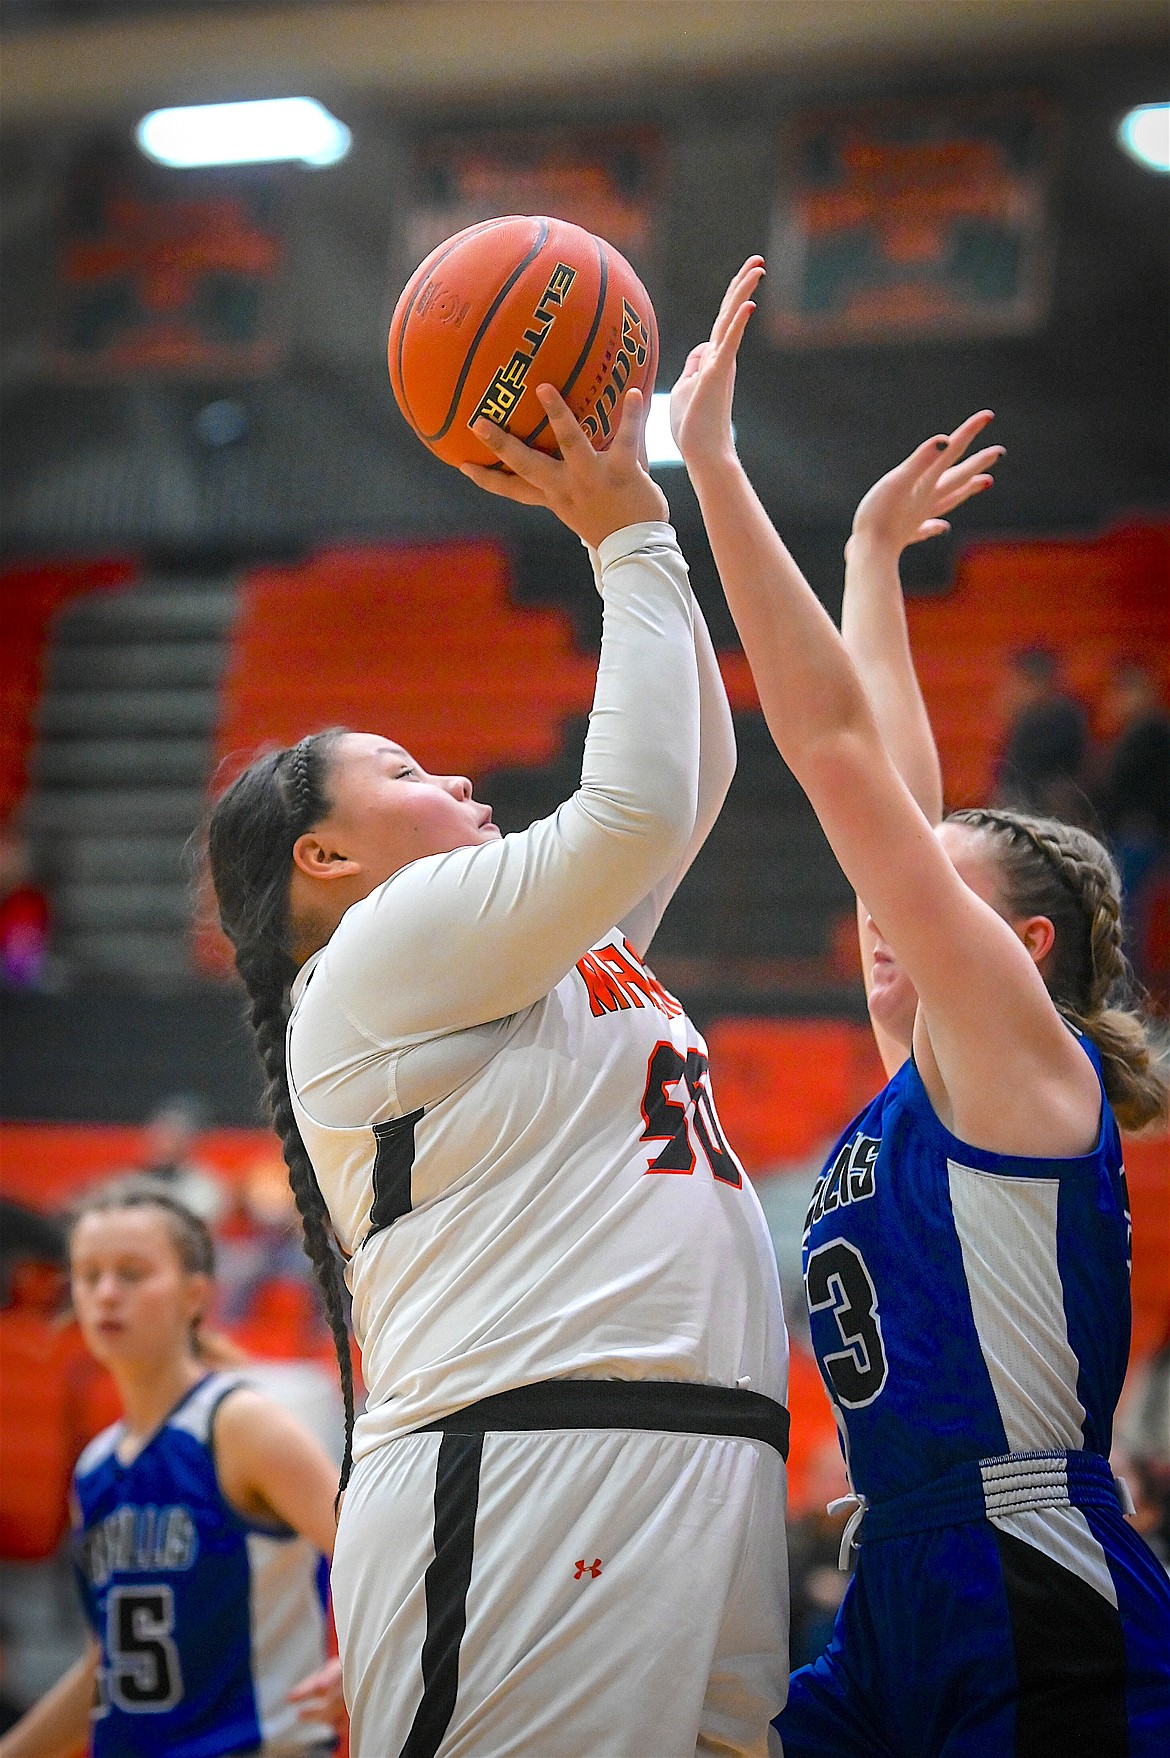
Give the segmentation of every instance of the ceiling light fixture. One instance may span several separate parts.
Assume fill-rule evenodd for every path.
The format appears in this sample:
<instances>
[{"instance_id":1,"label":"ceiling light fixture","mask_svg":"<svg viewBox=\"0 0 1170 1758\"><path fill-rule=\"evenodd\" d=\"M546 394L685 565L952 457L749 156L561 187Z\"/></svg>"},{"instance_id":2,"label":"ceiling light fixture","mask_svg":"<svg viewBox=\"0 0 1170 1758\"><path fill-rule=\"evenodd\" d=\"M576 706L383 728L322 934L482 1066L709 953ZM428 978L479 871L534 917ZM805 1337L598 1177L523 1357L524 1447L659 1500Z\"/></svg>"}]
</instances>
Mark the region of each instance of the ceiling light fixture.
<instances>
[{"instance_id":1,"label":"ceiling light fixture","mask_svg":"<svg viewBox=\"0 0 1170 1758\"><path fill-rule=\"evenodd\" d=\"M1145 167L1164 173L1170 172L1170 103L1152 103L1139 106L1129 111L1118 126L1117 137L1120 144L1128 154Z\"/></svg>"},{"instance_id":2,"label":"ceiling light fixture","mask_svg":"<svg viewBox=\"0 0 1170 1758\"><path fill-rule=\"evenodd\" d=\"M293 161L316 167L332 165L348 154L352 138L350 130L315 99L304 97L285 98L168 108L151 112L140 121L134 135L143 154L163 165L180 168Z\"/></svg>"}]
</instances>

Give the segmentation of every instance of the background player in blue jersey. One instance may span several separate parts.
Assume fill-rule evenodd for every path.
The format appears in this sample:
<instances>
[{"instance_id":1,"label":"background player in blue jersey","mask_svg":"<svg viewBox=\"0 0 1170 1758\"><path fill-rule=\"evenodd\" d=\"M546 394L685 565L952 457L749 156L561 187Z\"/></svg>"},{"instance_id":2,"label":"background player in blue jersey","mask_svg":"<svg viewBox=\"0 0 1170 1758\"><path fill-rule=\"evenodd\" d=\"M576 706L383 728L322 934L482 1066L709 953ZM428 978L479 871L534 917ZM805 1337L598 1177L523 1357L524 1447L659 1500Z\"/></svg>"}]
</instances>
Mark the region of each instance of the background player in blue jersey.
<instances>
[{"instance_id":1,"label":"background player in blue jersey","mask_svg":"<svg viewBox=\"0 0 1170 1758\"><path fill-rule=\"evenodd\" d=\"M938 827L928 732L905 643L879 642L871 682L881 721L841 639L772 528L735 456L730 427L735 358L763 266L757 257L733 280L710 346L695 351L673 398L672 420L775 742L806 791L866 911L872 1012L891 1081L835 1146L809 1207L804 1263L814 1345L837 1416L859 1506L860 1562L825 1656L796 1675L779 1726L788 1754L1016 1755L1161 1753L1170 1748L1170 1587L1158 1562L1124 1519L1106 1455L1129 1346L1128 1213L1116 1120L1136 1127L1160 1113L1166 1092L1139 1018L1124 1006L1117 874L1095 839L1062 824L1001 812L959 812ZM988 414L924 445L863 502L849 562L854 575L845 624L856 648L896 593L898 551L942 527L941 515L983 483L993 452L960 461ZM874 573L875 602L858 605L857 570Z\"/></svg>"},{"instance_id":2,"label":"background player in blue jersey","mask_svg":"<svg viewBox=\"0 0 1170 1758\"><path fill-rule=\"evenodd\" d=\"M206 1225L148 1179L130 1179L104 1187L81 1205L71 1234L73 1305L86 1343L117 1381L125 1418L92 1441L77 1464L73 1487L75 1560L93 1639L85 1655L0 1743L2 1758L71 1758L86 1742L96 1758L207 1758L252 1751L283 1758L330 1750L340 1705L340 1665L325 1660L322 1558L333 1549L335 1469L322 1447L289 1413L248 1387L242 1373L209 1371L198 1329L211 1292L213 1247Z\"/></svg>"}]
</instances>

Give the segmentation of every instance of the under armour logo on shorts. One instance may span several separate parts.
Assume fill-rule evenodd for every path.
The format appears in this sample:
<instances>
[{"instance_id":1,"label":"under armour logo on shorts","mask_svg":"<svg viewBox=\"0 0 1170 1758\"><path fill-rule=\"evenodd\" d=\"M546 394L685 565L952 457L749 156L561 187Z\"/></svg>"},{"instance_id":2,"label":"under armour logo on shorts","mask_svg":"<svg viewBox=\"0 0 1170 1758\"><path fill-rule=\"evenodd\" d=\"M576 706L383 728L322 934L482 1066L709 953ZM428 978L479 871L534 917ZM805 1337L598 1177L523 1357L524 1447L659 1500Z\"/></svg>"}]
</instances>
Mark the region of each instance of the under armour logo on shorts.
<instances>
[{"instance_id":1,"label":"under armour logo on shorts","mask_svg":"<svg viewBox=\"0 0 1170 1758\"><path fill-rule=\"evenodd\" d=\"M602 1572L602 1563L600 1558L595 1558L592 1564L587 1563L584 1559L580 1559L576 1562L574 1579L579 1581L587 1574L595 1580Z\"/></svg>"}]
</instances>

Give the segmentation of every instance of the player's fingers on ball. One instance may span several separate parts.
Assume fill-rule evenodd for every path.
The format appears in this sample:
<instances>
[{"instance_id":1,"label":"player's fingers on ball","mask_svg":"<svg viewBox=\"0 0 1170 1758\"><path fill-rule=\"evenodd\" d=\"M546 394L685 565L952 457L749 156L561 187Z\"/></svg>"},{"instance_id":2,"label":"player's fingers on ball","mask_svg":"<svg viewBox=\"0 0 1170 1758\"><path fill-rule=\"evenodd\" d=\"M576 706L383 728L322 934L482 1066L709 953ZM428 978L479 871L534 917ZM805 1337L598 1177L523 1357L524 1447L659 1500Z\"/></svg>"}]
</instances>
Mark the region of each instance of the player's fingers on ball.
<instances>
[{"instance_id":1,"label":"player's fingers on ball","mask_svg":"<svg viewBox=\"0 0 1170 1758\"><path fill-rule=\"evenodd\" d=\"M524 444L509 432L483 417L479 417L473 422L471 431L517 476L539 487L546 486L555 467L554 460Z\"/></svg>"},{"instance_id":2,"label":"player's fingers on ball","mask_svg":"<svg viewBox=\"0 0 1170 1758\"><path fill-rule=\"evenodd\" d=\"M533 485L511 473L469 463L460 466L460 473L485 491L527 505L544 505L544 497Z\"/></svg>"},{"instance_id":3,"label":"player's fingers on ball","mask_svg":"<svg viewBox=\"0 0 1170 1758\"><path fill-rule=\"evenodd\" d=\"M573 456L582 459L593 454L593 449L586 435L567 404L554 385L543 383L537 387L537 395L548 417L549 424L556 439L563 459L569 461Z\"/></svg>"},{"instance_id":4,"label":"player's fingers on ball","mask_svg":"<svg viewBox=\"0 0 1170 1758\"><path fill-rule=\"evenodd\" d=\"M623 454L637 453L643 442L644 428L645 401L640 391L632 386L623 396L618 408L614 442L611 451L621 450Z\"/></svg>"}]
</instances>

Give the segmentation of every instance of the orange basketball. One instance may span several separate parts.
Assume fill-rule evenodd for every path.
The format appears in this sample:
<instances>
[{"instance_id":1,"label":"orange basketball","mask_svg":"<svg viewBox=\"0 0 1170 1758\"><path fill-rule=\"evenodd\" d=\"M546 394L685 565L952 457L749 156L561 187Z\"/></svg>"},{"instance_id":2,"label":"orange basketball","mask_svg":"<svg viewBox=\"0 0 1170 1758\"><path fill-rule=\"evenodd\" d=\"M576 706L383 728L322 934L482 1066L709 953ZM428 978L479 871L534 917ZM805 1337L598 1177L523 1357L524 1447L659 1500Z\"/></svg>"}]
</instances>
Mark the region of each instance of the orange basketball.
<instances>
[{"instance_id":1,"label":"orange basketball","mask_svg":"<svg viewBox=\"0 0 1170 1758\"><path fill-rule=\"evenodd\" d=\"M389 330L388 363L393 390L404 416L423 443L445 462L493 464L496 458L470 433L470 424L480 413L542 450L555 453L556 445L534 388L547 381L558 388L599 451L610 442L618 399L630 385L650 394L657 366L658 331L651 301L626 259L601 239L571 223L549 217L511 216L485 221L449 238L421 263L398 299Z\"/></svg>"}]
</instances>

